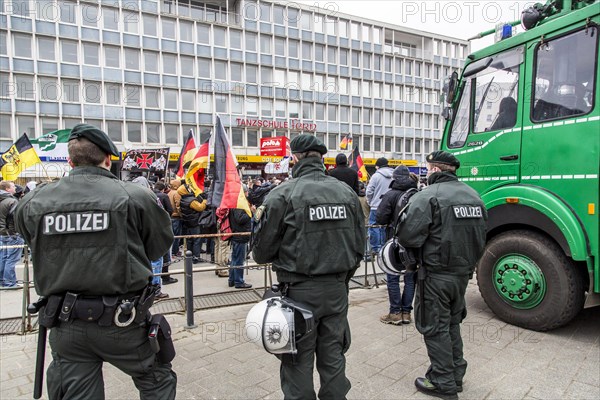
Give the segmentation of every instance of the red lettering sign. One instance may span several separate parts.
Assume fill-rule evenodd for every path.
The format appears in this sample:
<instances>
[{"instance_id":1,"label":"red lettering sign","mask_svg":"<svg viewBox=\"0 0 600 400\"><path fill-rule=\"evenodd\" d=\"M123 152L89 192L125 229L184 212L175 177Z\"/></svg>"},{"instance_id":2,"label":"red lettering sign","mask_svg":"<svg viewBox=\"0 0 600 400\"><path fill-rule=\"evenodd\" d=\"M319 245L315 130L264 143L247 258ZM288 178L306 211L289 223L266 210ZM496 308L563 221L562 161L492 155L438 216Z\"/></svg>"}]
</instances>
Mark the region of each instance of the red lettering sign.
<instances>
[{"instance_id":1,"label":"red lettering sign","mask_svg":"<svg viewBox=\"0 0 600 400\"><path fill-rule=\"evenodd\" d=\"M287 152L286 149L289 148L289 139L286 137L270 137L266 138L260 138L260 156L286 156Z\"/></svg>"}]
</instances>

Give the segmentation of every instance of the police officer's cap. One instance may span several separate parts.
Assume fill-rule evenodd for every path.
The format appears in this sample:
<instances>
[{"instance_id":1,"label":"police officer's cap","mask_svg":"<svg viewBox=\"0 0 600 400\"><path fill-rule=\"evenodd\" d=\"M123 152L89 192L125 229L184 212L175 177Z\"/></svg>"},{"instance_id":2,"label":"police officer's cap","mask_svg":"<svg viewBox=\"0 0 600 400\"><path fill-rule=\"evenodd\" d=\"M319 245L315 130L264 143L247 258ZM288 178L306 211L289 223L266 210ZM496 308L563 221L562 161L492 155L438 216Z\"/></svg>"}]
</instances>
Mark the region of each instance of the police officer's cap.
<instances>
[{"instance_id":1,"label":"police officer's cap","mask_svg":"<svg viewBox=\"0 0 600 400\"><path fill-rule=\"evenodd\" d=\"M308 135L305 134L296 136L291 142L290 146L292 153L302 153L310 151L316 151L323 155L323 154L327 153L327 149L323 142L313 135Z\"/></svg>"},{"instance_id":2,"label":"police officer's cap","mask_svg":"<svg viewBox=\"0 0 600 400\"><path fill-rule=\"evenodd\" d=\"M459 168L460 166L460 161L452 154L445 151L439 150L431 153L426 157L426 161L429 163L445 164Z\"/></svg>"},{"instance_id":3,"label":"police officer's cap","mask_svg":"<svg viewBox=\"0 0 600 400\"><path fill-rule=\"evenodd\" d=\"M78 124L72 129L69 137L69 141L80 138L85 138L96 145L103 151L107 154L111 154L115 156L119 156L119 153L115 145L105 132L91 125L87 124Z\"/></svg>"}]
</instances>

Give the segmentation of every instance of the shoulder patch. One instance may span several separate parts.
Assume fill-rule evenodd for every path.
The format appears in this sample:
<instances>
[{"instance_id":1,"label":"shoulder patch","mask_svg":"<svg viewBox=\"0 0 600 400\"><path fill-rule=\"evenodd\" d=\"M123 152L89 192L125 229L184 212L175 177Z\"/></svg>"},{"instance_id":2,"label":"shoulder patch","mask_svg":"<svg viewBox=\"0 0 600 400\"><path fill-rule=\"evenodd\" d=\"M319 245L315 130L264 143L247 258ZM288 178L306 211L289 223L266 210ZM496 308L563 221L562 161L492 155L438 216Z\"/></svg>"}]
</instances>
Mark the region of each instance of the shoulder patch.
<instances>
[{"instance_id":1,"label":"shoulder patch","mask_svg":"<svg viewBox=\"0 0 600 400\"><path fill-rule=\"evenodd\" d=\"M459 219L476 218L483 218L483 214L481 206L461 205L457 205L452 207L454 212L455 218Z\"/></svg>"},{"instance_id":2,"label":"shoulder patch","mask_svg":"<svg viewBox=\"0 0 600 400\"><path fill-rule=\"evenodd\" d=\"M97 232L107 230L110 222L109 213L105 211L80 211L82 212L60 213L52 213L44 215L43 220L43 234L48 235Z\"/></svg>"},{"instance_id":3,"label":"shoulder patch","mask_svg":"<svg viewBox=\"0 0 600 400\"><path fill-rule=\"evenodd\" d=\"M308 210L309 216L309 221L314 222L314 221L335 220L343 220L347 219L347 211L345 205L336 205L331 204L327 205L319 205L309 206Z\"/></svg>"}]
</instances>

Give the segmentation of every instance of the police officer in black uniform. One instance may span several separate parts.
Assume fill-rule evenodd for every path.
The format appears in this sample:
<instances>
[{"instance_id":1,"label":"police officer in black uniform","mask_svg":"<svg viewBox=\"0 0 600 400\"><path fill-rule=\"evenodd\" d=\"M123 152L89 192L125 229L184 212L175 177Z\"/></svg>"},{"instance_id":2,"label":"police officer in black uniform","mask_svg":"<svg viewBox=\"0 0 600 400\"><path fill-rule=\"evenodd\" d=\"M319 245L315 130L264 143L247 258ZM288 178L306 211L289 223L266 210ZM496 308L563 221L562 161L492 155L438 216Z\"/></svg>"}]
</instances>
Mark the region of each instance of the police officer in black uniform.
<instances>
[{"instance_id":1,"label":"police officer in black uniform","mask_svg":"<svg viewBox=\"0 0 600 400\"><path fill-rule=\"evenodd\" d=\"M292 299L308 306L314 315L316 325L312 332L298 344L298 353L294 356L289 354L283 355L280 373L281 385L286 399L314 399L313 372L315 357L321 385L318 396L322 399L344 399L351 386L345 375L345 354L350 344L350 331L347 319L348 303L347 283L362 259L365 243L364 215L356 193L345 183L326 175L322 159L328 148L313 135L299 135L290 142L295 164L292 173L293 178L273 189L255 215L261 226L253 252L254 260L260 263L270 262L282 287L282 293Z\"/></svg>"},{"instance_id":2,"label":"police officer in black uniform","mask_svg":"<svg viewBox=\"0 0 600 400\"><path fill-rule=\"evenodd\" d=\"M36 292L47 299L47 305L40 313L40 320L52 328L49 337L53 360L47 371L47 386L49 399L104 399L102 365L104 360L131 376L143 399L175 399L177 378L169 362L163 362L148 338L148 309L152 301L148 284L151 276L151 261L160 258L171 246L173 239L169 215L158 206L156 196L150 191L134 184L118 180L110 171L111 155L118 156L119 152L106 133L90 125L80 124L72 129L68 142L69 163L73 168L69 175L56 182L41 185L22 200L15 212L15 226L32 249Z\"/></svg>"},{"instance_id":3,"label":"police officer in black uniform","mask_svg":"<svg viewBox=\"0 0 600 400\"><path fill-rule=\"evenodd\" d=\"M415 385L418 390L426 394L446 399L458 399L457 392L462 392L462 381L468 364L463 357L463 346L460 330L460 324L466 316L465 292L470 278L485 246L487 212L479 195L470 187L459 181L455 172L461 166L459 161L453 154L443 151L435 151L427 156L428 186L411 197L405 214L398 227L398 239L401 245L419 249L421 265L417 281L418 288L415 305L416 328L424 337L431 364L424 378L416 378Z\"/></svg>"}]
</instances>

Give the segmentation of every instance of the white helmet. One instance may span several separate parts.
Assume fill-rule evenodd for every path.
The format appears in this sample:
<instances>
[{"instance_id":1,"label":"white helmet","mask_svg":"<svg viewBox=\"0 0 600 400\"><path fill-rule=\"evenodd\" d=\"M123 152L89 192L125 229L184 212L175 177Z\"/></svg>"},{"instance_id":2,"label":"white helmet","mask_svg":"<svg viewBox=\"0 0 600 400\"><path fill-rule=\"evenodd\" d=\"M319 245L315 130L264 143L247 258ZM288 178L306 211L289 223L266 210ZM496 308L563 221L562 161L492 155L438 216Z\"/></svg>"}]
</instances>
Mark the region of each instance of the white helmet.
<instances>
[{"instance_id":1,"label":"white helmet","mask_svg":"<svg viewBox=\"0 0 600 400\"><path fill-rule=\"evenodd\" d=\"M412 252L412 251L406 249L401 245L398 242L394 237L385 243L380 250L377 260L378 265L383 272L392 275L400 275L402 271L407 270L412 271L416 270L416 261Z\"/></svg>"},{"instance_id":2,"label":"white helmet","mask_svg":"<svg viewBox=\"0 0 600 400\"><path fill-rule=\"evenodd\" d=\"M246 336L248 340L262 347L268 352L274 354L296 354L297 350L296 343L306 336L312 331L314 324L314 320L312 312L288 298L278 297L273 297L264 300L253 306L249 312L246 319ZM304 318L295 318L297 311Z\"/></svg>"}]
</instances>

